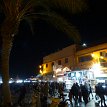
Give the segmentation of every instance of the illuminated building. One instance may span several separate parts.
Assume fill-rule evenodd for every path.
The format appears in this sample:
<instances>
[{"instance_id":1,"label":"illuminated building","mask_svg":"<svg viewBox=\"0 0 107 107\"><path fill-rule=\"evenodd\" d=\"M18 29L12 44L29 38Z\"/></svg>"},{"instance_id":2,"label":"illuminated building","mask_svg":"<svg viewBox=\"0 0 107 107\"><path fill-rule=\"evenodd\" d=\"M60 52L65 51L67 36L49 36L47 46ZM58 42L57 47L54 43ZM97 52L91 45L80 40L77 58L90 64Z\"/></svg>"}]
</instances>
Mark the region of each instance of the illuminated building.
<instances>
[{"instance_id":1,"label":"illuminated building","mask_svg":"<svg viewBox=\"0 0 107 107\"><path fill-rule=\"evenodd\" d=\"M88 73L87 71L90 71L91 74L92 72L94 77L92 78L103 79L107 79L107 73L106 75L107 71L107 43L102 43L104 44L100 44L90 47L88 47L84 49L80 50L76 52L77 62L77 66L75 66L81 70L86 70L86 74L87 73ZM89 74L86 76L90 76Z\"/></svg>"},{"instance_id":2,"label":"illuminated building","mask_svg":"<svg viewBox=\"0 0 107 107\"><path fill-rule=\"evenodd\" d=\"M56 52L44 57L43 60L43 65L42 63L43 71L44 72L42 72L44 76L46 75L47 77L49 73L50 74L49 76L59 79L60 81L64 79L62 78L64 75L66 71L68 71L72 70L75 65L76 59L75 55L76 51L76 45L70 45L72 46L67 46L69 47L64 48L61 50L57 52Z\"/></svg>"},{"instance_id":3,"label":"illuminated building","mask_svg":"<svg viewBox=\"0 0 107 107\"><path fill-rule=\"evenodd\" d=\"M85 77L89 79L103 78L103 79L107 77L107 47L107 43L102 43L104 44L100 44L89 47L83 47L82 49L75 45L71 45L57 52L51 54L43 58L42 71L43 76L50 77L51 80L53 77L58 80L59 79L61 81L65 80L65 78L67 78L69 81L69 77L70 77L70 79L73 77L75 77L79 79L84 76ZM65 77L65 74L67 74L68 70L70 74L71 73L68 77Z\"/></svg>"}]
</instances>

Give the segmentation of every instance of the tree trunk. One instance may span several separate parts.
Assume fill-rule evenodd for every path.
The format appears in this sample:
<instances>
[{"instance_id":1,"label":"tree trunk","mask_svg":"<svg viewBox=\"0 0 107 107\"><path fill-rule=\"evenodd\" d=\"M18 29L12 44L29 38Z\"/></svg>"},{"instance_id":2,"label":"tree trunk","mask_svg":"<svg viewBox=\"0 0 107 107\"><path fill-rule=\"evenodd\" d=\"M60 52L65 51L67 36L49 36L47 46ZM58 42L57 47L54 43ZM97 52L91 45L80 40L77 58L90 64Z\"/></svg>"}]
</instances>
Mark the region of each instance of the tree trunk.
<instances>
[{"instance_id":1,"label":"tree trunk","mask_svg":"<svg viewBox=\"0 0 107 107\"><path fill-rule=\"evenodd\" d=\"M10 53L12 46L12 40L8 38L3 38L2 39L2 45L1 60L1 64L2 78L3 84L2 88L3 92L3 104L5 107L7 107L5 106L10 107L8 106L12 104L11 95L9 84L9 61ZM5 35L3 36L5 37Z\"/></svg>"}]
</instances>

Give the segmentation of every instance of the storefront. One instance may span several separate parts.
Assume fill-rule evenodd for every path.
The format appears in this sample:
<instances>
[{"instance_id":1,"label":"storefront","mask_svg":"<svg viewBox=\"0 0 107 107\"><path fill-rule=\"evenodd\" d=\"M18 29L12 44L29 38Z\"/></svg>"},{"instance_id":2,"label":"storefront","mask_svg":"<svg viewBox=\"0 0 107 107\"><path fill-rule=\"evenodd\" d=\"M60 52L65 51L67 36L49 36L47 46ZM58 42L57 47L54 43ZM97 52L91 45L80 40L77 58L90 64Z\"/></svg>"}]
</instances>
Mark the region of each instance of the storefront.
<instances>
[{"instance_id":1,"label":"storefront","mask_svg":"<svg viewBox=\"0 0 107 107\"><path fill-rule=\"evenodd\" d=\"M59 82L65 82L65 81L67 78L65 74L66 74L66 71L70 71L71 70L67 67L58 66L57 68L54 68L54 78L56 78L56 81Z\"/></svg>"},{"instance_id":2,"label":"storefront","mask_svg":"<svg viewBox=\"0 0 107 107\"><path fill-rule=\"evenodd\" d=\"M76 71L72 71L67 73L68 80L72 80L74 84L76 82L80 84L84 84L84 82L86 82L90 81L94 79L94 75L92 71L86 70L80 70Z\"/></svg>"}]
</instances>

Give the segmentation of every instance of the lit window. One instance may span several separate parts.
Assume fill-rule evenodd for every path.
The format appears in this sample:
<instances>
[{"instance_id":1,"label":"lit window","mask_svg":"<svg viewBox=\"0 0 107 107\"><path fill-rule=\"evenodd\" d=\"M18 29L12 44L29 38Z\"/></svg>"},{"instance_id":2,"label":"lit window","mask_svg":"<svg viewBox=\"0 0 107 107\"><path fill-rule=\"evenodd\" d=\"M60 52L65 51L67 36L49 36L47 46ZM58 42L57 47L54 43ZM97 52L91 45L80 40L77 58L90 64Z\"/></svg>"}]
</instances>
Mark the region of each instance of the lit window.
<instances>
[{"instance_id":1,"label":"lit window","mask_svg":"<svg viewBox=\"0 0 107 107\"><path fill-rule=\"evenodd\" d=\"M78 58L79 62L83 62L92 60L93 59L91 55L85 55L87 56L82 56Z\"/></svg>"},{"instance_id":2,"label":"lit window","mask_svg":"<svg viewBox=\"0 0 107 107\"><path fill-rule=\"evenodd\" d=\"M103 52L100 52L100 56L103 56Z\"/></svg>"},{"instance_id":3,"label":"lit window","mask_svg":"<svg viewBox=\"0 0 107 107\"><path fill-rule=\"evenodd\" d=\"M99 58L99 61L102 62L106 62L106 60L101 58Z\"/></svg>"},{"instance_id":4,"label":"lit window","mask_svg":"<svg viewBox=\"0 0 107 107\"><path fill-rule=\"evenodd\" d=\"M100 52L100 56L107 57L107 53L105 51L101 51L103 52Z\"/></svg>"}]
</instances>

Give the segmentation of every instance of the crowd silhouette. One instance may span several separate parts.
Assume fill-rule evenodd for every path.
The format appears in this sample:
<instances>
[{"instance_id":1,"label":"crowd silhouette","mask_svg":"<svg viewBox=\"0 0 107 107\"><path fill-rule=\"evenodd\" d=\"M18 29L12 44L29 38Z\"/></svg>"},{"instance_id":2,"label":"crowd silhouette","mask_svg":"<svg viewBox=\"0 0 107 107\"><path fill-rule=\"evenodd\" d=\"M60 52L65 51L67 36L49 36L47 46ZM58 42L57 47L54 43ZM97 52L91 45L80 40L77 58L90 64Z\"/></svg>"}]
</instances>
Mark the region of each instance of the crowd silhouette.
<instances>
[{"instance_id":1,"label":"crowd silhouette","mask_svg":"<svg viewBox=\"0 0 107 107\"><path fill-rule=\"evenodd\" d=\"M78 107L78 104L84 102L85 105L87 105L87 104L90 100L94 99L98 100L99 98L99 104L101 104L101 107L104 105L104 107L106 107L105 97L107 94L107 85L104 83L99 83L95 85L95 89L93 90L90 84L86 82L83 84L79 84L76 82L74 83L69 91L66 88L66 84L61 82L62 83L54 82L38 82L38 81L34 83L20 83L22 84L12 83L10 86L11 91L12 95L13 107L66 107L68 103L66 102L69 101L71 106L72 107ZM2 92L2 85L1 83L0 90L0 103L2 106L2 97L3 99ZM95 95L95 99L93 93L97 93ZM68 95L67 100L66 97L67 95ZM67 94L65 93L69 93ZM53 97L53 101L52 99ZM100 105L98 106L100 107ZM58 106L55 106L56 105Z\"/></svg>"}]
</instances>

